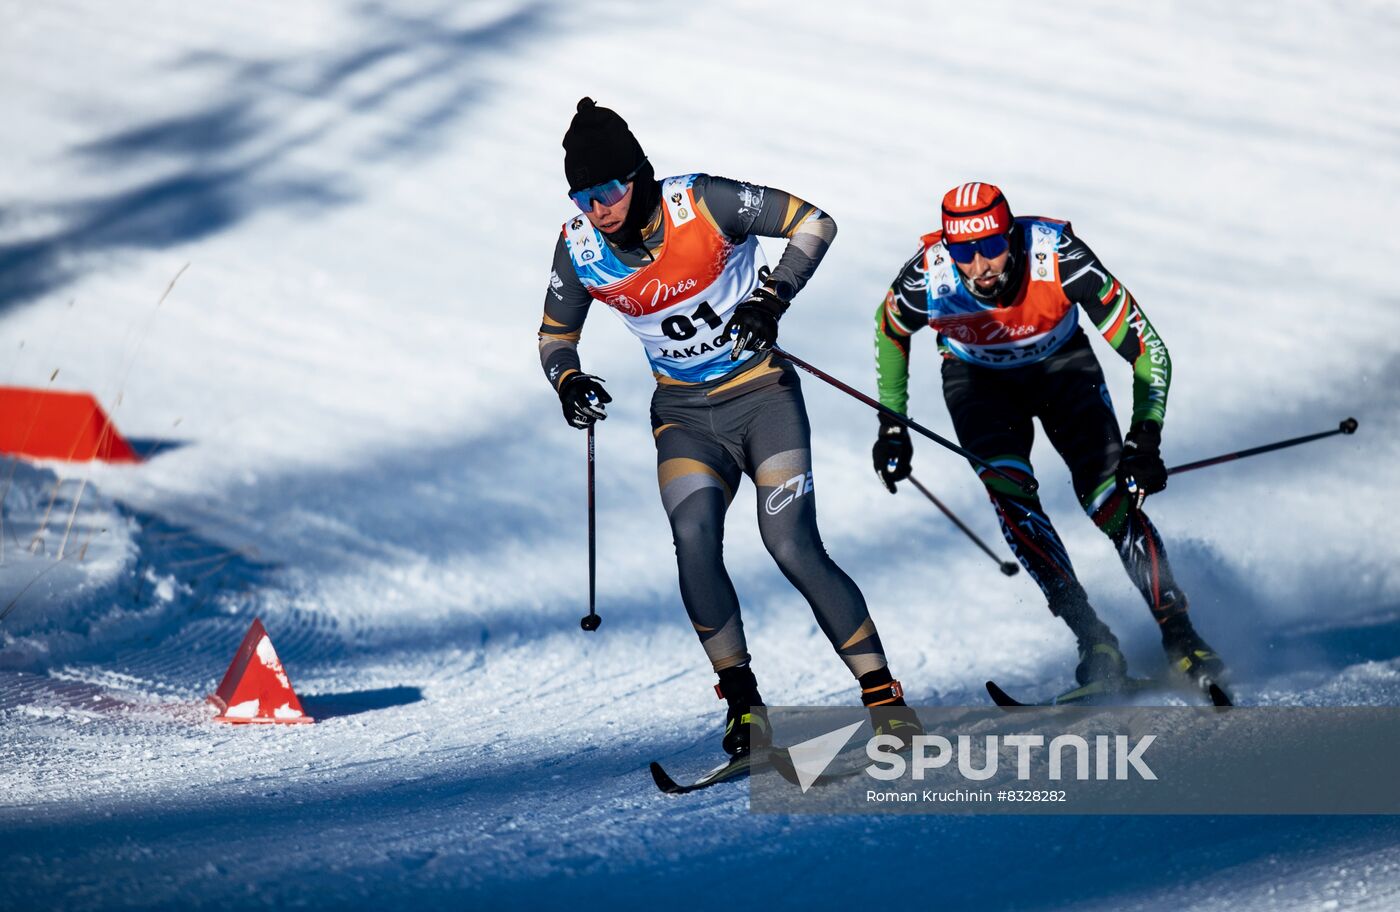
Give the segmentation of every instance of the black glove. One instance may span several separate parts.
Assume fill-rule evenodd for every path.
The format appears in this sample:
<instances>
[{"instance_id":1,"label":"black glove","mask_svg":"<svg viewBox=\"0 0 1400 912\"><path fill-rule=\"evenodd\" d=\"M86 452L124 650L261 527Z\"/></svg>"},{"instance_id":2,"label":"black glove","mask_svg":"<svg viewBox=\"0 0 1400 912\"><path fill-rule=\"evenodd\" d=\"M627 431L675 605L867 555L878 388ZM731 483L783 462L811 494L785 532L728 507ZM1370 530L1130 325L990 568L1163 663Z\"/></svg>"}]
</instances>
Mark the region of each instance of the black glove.
<instances>
[{"instance_id":1,"label":"black glove","mask_svg":"<svg viewBox=\"0 0 1400 912\"><path fill-rule=\"evenodd\" d=\"M1117 471L1118 482L1135 498L1136 505L1140 507L1147 496L1162 491L1167 485L1167 469L1160 455L1161 426L1153 421L1145 420L1134 423L1127 434Z\"/></svg>"},{"instance_id":2,"label":"black glove","mask_svg":"<svg viewBox=\"0 0 1400 912\"><path fill-rule=\"evenodd\" d=\"M595 376L578 372L569 375L559 387L558 392L565 419L575 428L586 429L596 421L606 418L605 404L613 400Z\"/></svg>"},{"instance_id":3,"label":"black glove","mask_svg":"<svg viewBox=\"0 0 1400 912\"><path fill-rule=\"evenodd\" d=\"M872 457L875 470L891 494L896 492L896 482L907 479L911 473L912 443L907 426L881 415L879 436L872 449Z\"/></svg>"},{"instance_id":4,"label":"black glove","mask_svg":"<svg viewBox=\"0 0 1400 912\"><path fill-rule=\"evenodd\" d=\"M749 297L737 306L725 328L725 335L733 341L730 361L735 361L744 350L760 352L771 348L776 341L779 320L789 305L770 286L759 286Z\"/></svg>"}]
</instances>

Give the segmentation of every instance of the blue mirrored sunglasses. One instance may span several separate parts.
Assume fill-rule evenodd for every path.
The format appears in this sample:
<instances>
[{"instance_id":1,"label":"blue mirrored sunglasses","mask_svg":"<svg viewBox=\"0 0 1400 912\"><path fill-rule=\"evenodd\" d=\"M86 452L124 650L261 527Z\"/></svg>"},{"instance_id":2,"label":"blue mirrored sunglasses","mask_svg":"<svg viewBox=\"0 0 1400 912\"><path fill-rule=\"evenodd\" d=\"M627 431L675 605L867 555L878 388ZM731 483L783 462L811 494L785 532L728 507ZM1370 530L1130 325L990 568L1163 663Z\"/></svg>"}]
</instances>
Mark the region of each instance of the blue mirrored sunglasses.
<instances>
[{"instance_id":1,"label":"blue mirrored sunglasses","mask_svg":"<svg viewBox=\"0 0 1400 912\"><path fill-rule=\"evenodd\" d=\"M987 237L965 242L950 242L945 245L950 255L954 261L963 264L971 263L979 252L985 259L993 259L1006 253L1009 249L1009 241L1007 235L994 235Z\"/></svg>"},{"instance_id":2,"label":"blue mirrored sunglasses","mask_svg":"<svg viewBox=\"0 0 1400 912\"><path fill-rule=\"evenodd\" d=\"M643 166L639 166L620 180L616 179L572 192L569 195L581 212L590 213L595 201L605 208L609 208L617 204L628 192L630 183Z\"/></svg>"}]
</instances>

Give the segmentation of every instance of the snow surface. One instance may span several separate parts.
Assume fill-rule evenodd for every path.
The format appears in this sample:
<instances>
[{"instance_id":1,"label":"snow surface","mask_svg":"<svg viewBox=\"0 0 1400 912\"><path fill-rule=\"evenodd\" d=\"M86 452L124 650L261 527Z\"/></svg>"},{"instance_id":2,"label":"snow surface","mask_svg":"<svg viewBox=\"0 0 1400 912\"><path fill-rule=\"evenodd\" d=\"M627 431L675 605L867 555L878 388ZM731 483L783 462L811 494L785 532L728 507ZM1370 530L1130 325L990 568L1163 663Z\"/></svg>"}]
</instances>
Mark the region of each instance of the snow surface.
<instances>
[{"instance_id":1,"label":"snow surface","mask_svg":"<svg viewBox=\"0 0 1400 912\"><path fill-rule=\"evenodd\" d=\"M1400 703L1400 564L1395 543L1400 312L1390 266L1400 254L1393 218L1400 174L1400 8L1382 2L951 3L391 3L0 2L0 383L94 391L127 435L165 449L141 467L4 464L0 608L0 908L539 904L804 907L850 902L989 909L1391 909L1400 906L1400 826L1388 818L791 818L750 816L741 784L674 799L655 793L645 762L699 771L715 761L720 718L707 665L680 606L646 418L651 382L631 334L601 313L588 325L583 353L616 398L598 437L601 631L578 631L586 605L583 436L565 426L539 370L533 341L556 227L567 214L558 141L581 94L622 111L663 174L706 170L792 189L835 215L841 236L782 326L788 348L869 390L871 313L951 184L972 178L1000 183L1018 211L1066 217L1135 293L1170 346L1176 370L1164 448L1173 463L1360 419L1360 433L1181 477L1151 505L1202 629L1237 666L1242 702L1319 705ZM1008 580L912 492L889 498L867 467L874 422L862 406L807 379L822 526L829 549L869 597L897 674L921 704L981 703L984 678L1044 693L1068 675L1073 645L1024 574ZM766 696L791 705L854 701L852 682L759 543L747 488L733 508L726 548ZM1142 668L1159 659L1152 627L1107 542L1080 514L1061 463L1041 444L1035 454L1045 496L1092 596ZM263 618L315 726L217 726L205 704L253 616ZM919 445L917 473L989 540L996 528L973 475L953 456ZM912 414L948 434L930 338L916 339ZM1097 342L1119 408L1130 396L1128 370Z\"/></svg>"}]
</instances>

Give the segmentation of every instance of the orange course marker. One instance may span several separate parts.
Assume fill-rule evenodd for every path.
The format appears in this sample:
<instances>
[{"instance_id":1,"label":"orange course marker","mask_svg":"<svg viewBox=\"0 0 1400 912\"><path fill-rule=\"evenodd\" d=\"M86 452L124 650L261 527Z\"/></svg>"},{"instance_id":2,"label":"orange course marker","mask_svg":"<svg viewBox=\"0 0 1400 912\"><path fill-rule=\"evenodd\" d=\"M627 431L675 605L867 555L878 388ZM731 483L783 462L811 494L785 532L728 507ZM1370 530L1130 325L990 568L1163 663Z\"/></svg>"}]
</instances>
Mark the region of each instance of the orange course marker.
<instances>
[{"instance_id":1,"label":"orange course marker","mask_svg":"<svg viewBox=\"0 0 1400 912\"><path fill-rule=\"evenodd\" d=\"M93 396L89 394L0 386L0 452L19 456L73 461L140 462L140 457L121 435Z\"/></svg>"},{"instance_id":2,"label":"orange course marker","mask_svg":"<svg viewBox=\"0 0 1400 912\"><path fill-rule=\"evenodd\" d=\"M315 722L303 710L264 627L255 617L216 693L206 699L221 711L214 721L239 724L252 723L291 724Z\"/></svg>"}]
</instances>

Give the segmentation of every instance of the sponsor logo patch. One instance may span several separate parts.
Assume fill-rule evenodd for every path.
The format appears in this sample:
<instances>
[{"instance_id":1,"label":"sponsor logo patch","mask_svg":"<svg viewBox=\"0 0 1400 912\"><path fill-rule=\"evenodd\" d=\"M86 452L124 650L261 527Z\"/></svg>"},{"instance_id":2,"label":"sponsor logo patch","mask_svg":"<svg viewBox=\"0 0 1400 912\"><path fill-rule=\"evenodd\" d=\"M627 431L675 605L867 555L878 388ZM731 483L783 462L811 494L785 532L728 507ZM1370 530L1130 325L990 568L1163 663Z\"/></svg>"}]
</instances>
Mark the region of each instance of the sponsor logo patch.
<instances>
[{"instance_id":1,"label":"sponsor logo patch","mask_svg":"<svg viewBox=\"0 0 1400 912\"><path fill-rule=\"evenodd\" d=\"M641 317L645 311L639 302L624 294L617 294L605 298L605 304L630 317Z\"/></svg>"},{"instance_id":2,"label":"sponsor logo patch","mask_svg":"<svg viewBox=\"0 0 1400 912\"><path fill-rule=\"evenodd\" d=\"M774 490L765 501L765 510L770 515L775 515L798 498L812 491L813 487L812 473L810 471L793 477Z\"/></svg>"},{"instance_id":3,"label":"sponsor logo patch","mask_svg":"<svg viewBox=\"0 0 1400 912\"><path fill-rule=\"evenodd\" d=\"M967 234L990 231L998 231L1002 229L1002 225L998 221L994 212L986 215L967 218L954 219L947 222L944 229L947 234L956 236Z\"/></svg>"},{"instance_id":4,"label":"sponsor logo patch","mask_svg":"<svg viewBox=\"0 0 1400 912\"><path fill-rule=\"evenodd\" d=\"M642 289L642 294L651 293L650 307L654 309L673 298L682 296L697 287L698 281L694 278L685 278L669 284L657 279L650 279Z\"/></svg>"},{"instance_id":5,"label":"sponsor logo patch","mask_svg":"<svg viewBox=\"0 0 1400 912\"><path fill-rule=\"evenodd\" d=\"M764 188L741 183L739 191L740 213L745 214L759 210L762 206L765 192Z\"/></svg>"}]
</instances>

